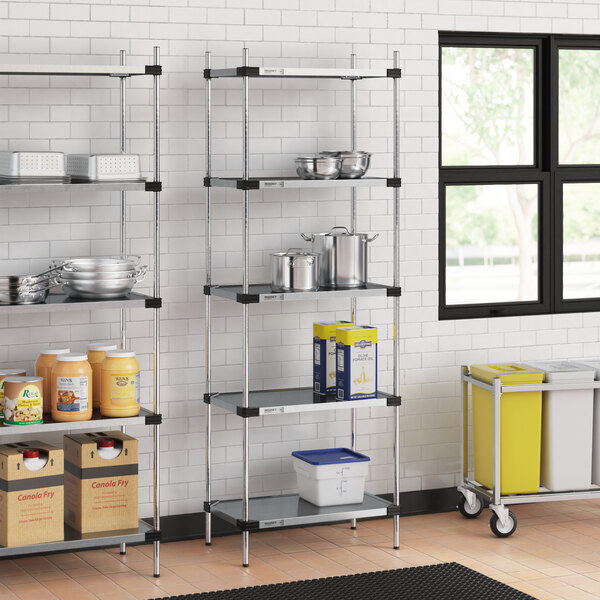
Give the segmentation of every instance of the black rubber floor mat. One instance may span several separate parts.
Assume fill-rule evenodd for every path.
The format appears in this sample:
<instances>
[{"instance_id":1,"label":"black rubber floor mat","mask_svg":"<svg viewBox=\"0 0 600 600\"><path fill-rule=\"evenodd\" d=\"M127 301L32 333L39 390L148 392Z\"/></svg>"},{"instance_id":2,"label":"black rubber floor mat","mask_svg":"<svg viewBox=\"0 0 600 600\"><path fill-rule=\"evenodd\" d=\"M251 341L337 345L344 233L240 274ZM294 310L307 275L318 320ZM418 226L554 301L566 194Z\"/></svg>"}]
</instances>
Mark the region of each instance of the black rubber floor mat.
<instances>
[{"instance_id":1,"label":"black rubber floor mat","mask_svg":"<svg viewBox=\"0 0 600 600\"><path fill-rule=\"evenodd\" d=\"M441 564L310 580L169 597L161 600L362 600L537 600L531 596L456 563Z\"/></svg>"}]
</instances>

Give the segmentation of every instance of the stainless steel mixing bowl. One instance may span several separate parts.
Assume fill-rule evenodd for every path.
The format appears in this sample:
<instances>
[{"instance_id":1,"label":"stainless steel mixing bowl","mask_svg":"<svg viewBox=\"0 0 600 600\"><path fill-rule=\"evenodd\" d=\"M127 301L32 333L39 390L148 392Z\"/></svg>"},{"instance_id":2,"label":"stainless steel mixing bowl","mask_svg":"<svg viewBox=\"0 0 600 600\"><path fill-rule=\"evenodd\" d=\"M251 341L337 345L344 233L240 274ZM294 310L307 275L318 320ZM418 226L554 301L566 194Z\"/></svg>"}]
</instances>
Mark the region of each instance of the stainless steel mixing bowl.
<instances>
[{"instance_id":1,"label":"stainless steel mixing bowl","mask_svg":"<svg viewBox=\"0 0 600 600\"><path fill-rule=\"evenodd\" d=\"M322 151L321 155L328 158L339 158L342 160L341 169L339 177L342 179L350 179L363 177L369 168L372 153L361 151Z\"/></svg>"},{"instance_id":2,"label":"stainless steel mixing bowl","mask_svg":"<svg viewBox=\"0 0 600 600\"><path fill-rule=\"evenodd\" d=\"M322 156L313 155L315 156L303 156L296 158L295 162L296 166L296 172L301 179L318 179L322 180L339 178L343 161L340 157Z\"/></svg>"}]
</instances>

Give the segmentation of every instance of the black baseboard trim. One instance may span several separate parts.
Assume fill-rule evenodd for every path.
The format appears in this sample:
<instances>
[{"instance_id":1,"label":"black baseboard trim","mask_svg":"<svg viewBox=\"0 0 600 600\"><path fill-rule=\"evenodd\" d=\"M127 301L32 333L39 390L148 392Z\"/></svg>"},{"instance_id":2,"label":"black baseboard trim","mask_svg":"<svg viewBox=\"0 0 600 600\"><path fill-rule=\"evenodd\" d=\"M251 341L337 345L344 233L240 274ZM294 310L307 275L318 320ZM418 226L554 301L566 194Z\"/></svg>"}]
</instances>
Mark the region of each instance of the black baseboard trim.
<instances>
[{"instance_id":1,"label":"black baseboard trim","mask_svg":"<svg viewBox=\"0 0 600 600\"><path fill-rule=\"evenodd\" d=\"M400 493L401 516L409 516L454 511L457 504L457 491L455 487ZM180 541L205 538L205 512L193 513L161 517L161 524L162 542ZM237 534L239 530L235 527L213 515L212 523L213 537ZM392 494L383 494L379 496L391 501ZM151 519L146 520L151 523Z\"/></svg>"}]
</instances>

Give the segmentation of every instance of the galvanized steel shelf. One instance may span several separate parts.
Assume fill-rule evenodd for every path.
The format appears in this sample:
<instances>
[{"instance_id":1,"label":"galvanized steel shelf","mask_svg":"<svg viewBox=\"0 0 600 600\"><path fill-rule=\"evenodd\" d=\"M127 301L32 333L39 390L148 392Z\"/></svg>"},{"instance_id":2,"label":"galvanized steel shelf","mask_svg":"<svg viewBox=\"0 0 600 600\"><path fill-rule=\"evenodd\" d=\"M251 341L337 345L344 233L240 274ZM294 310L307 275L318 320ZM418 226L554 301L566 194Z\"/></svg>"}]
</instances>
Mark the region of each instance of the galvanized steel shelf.
<instances>
[{"instance_id":1,"label":"galvanized steel shelf","mask_svg":"<svg viewBox=\"0 0 600 600\"><path fill-rule=\"evenodd\" d=\"M94 409L92 419L87 421L61 422L54 421L50 415L44 415L44 422L40 424L29 425L25 426L5 426L0 423L0 443L3 443L2 439L6 437L25 434L33 436L43 434L67 431L108 431L120 427L135 425L142 425L160 423L161 419L160 415L156 415L152 412L142 408L139 415L134 417L103 417L100 413L98 409Z\"/></svg>"},{"instance_id":2,"label":"galvanized steel shelf","mask_svg":"<svg viewBox=\"0 0 600 600\"><path fill-rule=\"evenodd\" d=\"M391 406L397 406L401 405L401 398L379 391L376 398L347 401L338 400L334 397L315 393L311 388L290 388L292 389L274 390L250 391L249 396L248 406L244 406L243 394L239 392L223 393L216 392L205 396L205 402L224 409L241 417L249 417L307 412L317 412Z\"/></svg>"},{"instance_id":3,"label":"galvanized steel shelf","mask_svg":"<svg viewBox=\"0 0 600 600\"><path fill-rule=\"evenodd\" d=\"M120 308L160 308L162 299L132 292L121 298L102 300L90 300L70 298L64 294L49 294L45 302L36 304L27 304L5 305L0 304L0 314L27 313L54 312L61 312L69 310L87 310L97 308L105 309Z\"/></svg>"},{"instance_id":4,"label":"galvanized steel shelf","mask_svg":"<svg viewBox=\"0 0 600 600\"><path fill-rule=\"evenodd\" d=\"M289 189L294 188L345 188L368 187L401 187L401 179L391 179L379 177L364 177L352 179L301 179L297 177L275 177L253 178L244 179L227 177L223 178L217 177L207 177L204 181L205 187L222 187L241 190Z\"/></svg>"},{"instance_id":5,"label":"galvanized steel shelf","mask_svg":"<svg viewBox=\"0 0 600 600\"><path fill-rule=\"evenodd\" d=\"M308 525L346 521L356 518L370 518L390 516L395 512L393 503L371 494L365 493L363 503L357 504L319 507L302 499L296 494L250 498L248 516L247 520L242 518L242 499L214 501L210 508L211 513L236 526L245 531L262 529Z\"/></svg>"},{"instance_id":6,"label":"galvanized steel shelf","mask_svg":"<svg viewBox=\"0 0 600 600\"><path fill-rule=\"evenodd\" d=\"M162 71L160 65L133 66L119 65L75 65L31 64L0 64L0 75L36 75L59 76L105 76L124 77L144 75L160 75Z\"/></svg>"},{"instance_id":7,"label":"galvanized steel shelf","mask_svg":"<svg viewBox=\"0 0 600 600\"><path fill-rule=\"evenodd\" d=\"M401 185L399 151L399 79L401 75L398 52L394 52L393 69L356 69L356 55L351 54L351 69L252 67L248 66L248 50L244 47L242 67L227 69L212 69L210 52L206 52L206 67L204 74L206 85L206 175L204 181L206 197L206 231L205 235L206 283L204 289L206 304L206 388L204 398L206 405L206 472L205 537L207 546L212 543L212 513L222 517L242 530L242 565L249 566L249 530L255 529L348 520L355 529L356 519L377 516L393 516L393 547L399 548L400 438L400 373L399 368L400 342L398 333L400 321L399 189ZM270 285L250 283L249 276L249 204L250 194L255 190L295 188L348 188L350 193L350 232L355 232L357 223L357 191L359 187L393 187L393 287L370 283L359 289L284 293L273 292ZM357 150L356 85L358 80L370 78L393 78L393 119L394 161L393 178L369 177L355 179L303 180L296 177L249 177L249 78L294 78L347 80L350 88L350 149ZM350 298L351 321L356 322L356 304L358 297L393 297L393 395L380 392L375 399L340 402L330 398L315 395L309 388L249 392L249 306L255 303ZM319 508L292 495L249 499L249 417L312 411L351 409L350 447L356 450L356 433L357 407L394 407L394 487L393 504L366 493L363 504L338 507ZM212 177L212 80L218 78L241 78L243 86L242 143L243 169L240 177ZM230 188L243 192L242 235L242 285L213 286L212 273L211 193L216 188ZM237 393L211 393L211 353L212 297L220 297L242 303L242 391ZM242 499L219 501L212 498L212 406L217 406L242 417Z\"/></svg>"},{"instance_id":8,"label":"galvanized steel shelf","mask_svg":"<svg viewBox=\"0 0 600 600\"><path fill-rule=\"evenodd\" d=\"M61 552L112 546L116 546L122 543L143 543L153 541L154 533L153 527L140 519L138 529L82 534L65 525L65 539L61 541L43 543L24 546L6 547L0 546L0 558L12 558L32 554L43 554L55 552Z\"/></svg>"},{"instance_id":9,"label":"galvanized steel shelf","mask_svg":"<svg viewBox=\"0 0 600 600\"><path fill-rule=\"evenodd\" d=\"M376 283L367 283L364 287L343 289L320 289L316 291L295 291L281 292L273 291L270 284L249 284L247 293L243 294L243 285L212 286L205 288L205 293L242 303L287 302L293 301L322 300L351 297L393 297L401 295L401 289Z\"/></svg>"},{"instance_id":10,"label":"galvanized steel shelf","mask_svg":"<svg viewBox=\"0 0 600 600\"><path fill-rule=\"evenodd\" d=\"M600 389L600 381L507 385L502 383L500 378L494 378L493 383L486 382L473 377L466 366L463 366L461 375L462 393L462 439L462 483L457 487L463 515L473 518L479 515L486 505L493 511L492 520L495 524L492 529L496 535L499 528L502 538L512 534L516 529L516 519L506 507L510 505L518 504L570 500L600 499L600 487L593 485L589 488L579 490L555 492L541 487L537 493L517 494L501 494L501 405L502 395L508 393L529 392L568 391L589 389ZM489 489L469 477L469 457L468 452L469 440L468 414L469 410L469 385L485 389L491 393L493 410L493 466L492 489Z\"/></svg>"},{"instance_id":11,"label":"galvanized steel shelf","mask_svg":"<svg viewBox=\"0 0 600 600\"><path fill-rule=\"evenodd\" d=\"M126 308L146 307L153 310L153 411L142 410L137 418L102 418L95 410L93 419L89 421L66 423L56 423L48 419L42 424L23 427L0 427L0 437L28 432L33 435L63 431L108 429L118 427L123 431L127 425L146 425L152 427L153 447L153 525L142 522L137 530L81 535L65 526L65 541L0 549L0 557L117 545L125 553L127 543L153 542L153 569L155 578L160 575L160 422L160 321L159 310L162 303L160 297L160 194L162 187L160 180L160 78L161 72L159 47L154 47L153 65L129 66L125 64L125 51L120 51L120 65L62 65L0 64L0 75L88 76L119 77L120 95L120 153L126 153L126 81L128 77L147 75L152 77L153 121L152 131L153 153L153 180L147 181L75 182L66 184L0 183L0 193L24 192L29 193L109 191L120 191L120 256L127 255L126 214L126 195L128 191L144 191L153 193L153 284L152 297L132 292L123 298L107 300L70 300L65 294L50 294L44 303L31 305L0 305L0 314L65 311L75 309L120 308L120 346L126 348Z\"/></svg>"},{"instance_id":12,"label":"galvanized steel shelf","mask_svg":"<svg viewBox=\"0 0 600 600\"><path fill-rule=\"evenodd\" d=\"M147 191L147 186L145 181L112 181L110 182L94 182L50 183L0 183L0 193L12 193L16 192L27 193L77 192L97 192L120 191Z\"/></svg>"},{"instance_id":13,"label":"galvanized steel shelf","mask_svg":"<svg viewBox=\"0 0 600 600\"><path fill-rule=\"evenodd\" d=\"M259 67L243 66L234 68L216 69L205 68L204 75L205 79L218 78L237 78L241 77L272 78L309 78L355 80L376 78L401 77L400 69L360 69L352 68L348 69L334 68L306 68L284 67Z\"/></svg>"}]
</instances>

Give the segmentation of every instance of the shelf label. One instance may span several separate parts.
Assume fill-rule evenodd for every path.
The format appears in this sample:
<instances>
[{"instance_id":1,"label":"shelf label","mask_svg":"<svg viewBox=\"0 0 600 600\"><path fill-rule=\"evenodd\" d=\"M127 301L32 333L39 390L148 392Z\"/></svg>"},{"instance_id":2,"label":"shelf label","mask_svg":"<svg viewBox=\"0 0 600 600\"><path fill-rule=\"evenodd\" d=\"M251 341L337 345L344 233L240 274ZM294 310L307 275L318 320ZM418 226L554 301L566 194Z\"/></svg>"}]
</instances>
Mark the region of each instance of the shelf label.
<instances>
[{"instance_id":1,"label":"shelf label","mask_svg":"<svg viewBox=\"0 0 600 600\"><path fill-rule=\"evenodd\" d=\"M284 527L285 523L284 519L277 519L275 520L264 521L262 522L263 528L281 527Z\"/></svg>"},{"instance_id":2,"label":"shelf label","mask_svg":"<svg viewBox=\"0 0 600 600\"><path fill-rule=\"evenodd\" d=\"M285 72L284 68L263 68L262 70L262 74L265 75L278 75L282 76L286 73Z\"/></svg>"},{"instance_id":3,"label":"shelf label","mask_svg":"<svg viewBox=\"0 0 600 600\"><path fill-rule=\"evenodd\" d=\"M267 407L262 409L262 415L282 414L286 411L284 406L280 406L278 407Z\"/></svg>"},{"instance_id":4,"label":"shelf label","mask_svg":"<svg viewBox=\"0 0 600 600\"><path fill-rule=\"evenodd\" d=\"M265 181L261 182L264 189L273 188L283 188L285 187L285 183L282 179L277 181Z\"/></svg>"},{"instance_id":5,"label":"shelf label","mask_svg":"<svg viewBox=\"0 0 600 600\"><path fill-rule=\"evenodd\" d=\"M283 301L284 299L284 294L266 294L262 295L262 300L263 302L274 301Z\"/></svg>"}]
</instances>

